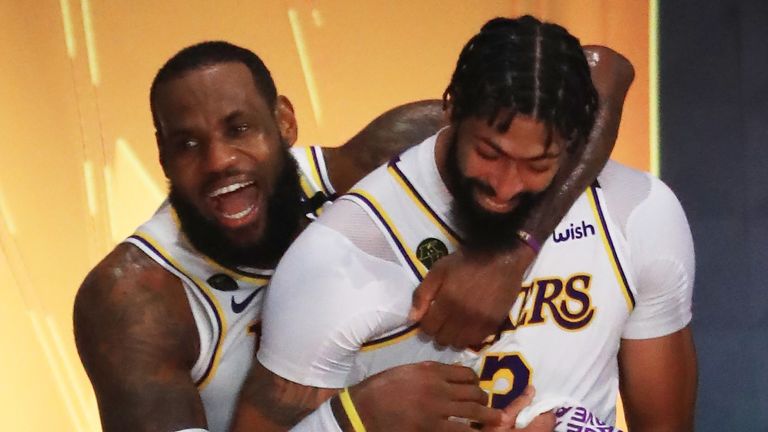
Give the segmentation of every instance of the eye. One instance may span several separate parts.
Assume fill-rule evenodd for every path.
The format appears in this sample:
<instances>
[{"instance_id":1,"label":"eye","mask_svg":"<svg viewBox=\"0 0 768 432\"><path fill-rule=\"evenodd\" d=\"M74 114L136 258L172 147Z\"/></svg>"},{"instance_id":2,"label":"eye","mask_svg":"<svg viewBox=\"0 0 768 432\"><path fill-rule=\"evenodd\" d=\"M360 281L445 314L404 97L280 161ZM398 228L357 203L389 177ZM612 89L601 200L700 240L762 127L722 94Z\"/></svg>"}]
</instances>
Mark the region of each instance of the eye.
<instances>
[{"instance_id":1,"label":"eye","mask_svg":"<svg viewBox=\"0 0 768 432\"><path fill-rule=\"evenodd\" d=\"M528 170L534 173L544 173L548 171L552 166L552 161L548 160L544 160L540 161L530 162L524 165Z\"/></svg>"},{"instance_id":2,"label":"eye","mask_svg":"<svg viewBox=\"0 0 768 432\"><path fill-rule=\"evenodd\" d=\"M498 152L494 149L484 144L480 144L475 147L475 151L480 158L486 160L495 160L499 158Z\"/></svg>"},{"instance_id":3,"label":"eye","mask_svg":"<svg viewBox=\"0 0 768 432\"><path fill-rule=\"evenodd\" d=\"M195 148L199 146L199 141L195 139L186 139L180 140L180 147L184 149L191 149Z\"/></svg>"},{"instance_id":4,"label":"eye","mask_svg":"<svg viewBox=\"0 0 768 432\"><path fill-rule=\"evenodd\" d=\"M249 124L245 123L240 123L242 124L237 124L232 126L230 129L230 134L233 136L238 136L242 135L247 132L250 128Z\"/></svg>"}]
</instances>

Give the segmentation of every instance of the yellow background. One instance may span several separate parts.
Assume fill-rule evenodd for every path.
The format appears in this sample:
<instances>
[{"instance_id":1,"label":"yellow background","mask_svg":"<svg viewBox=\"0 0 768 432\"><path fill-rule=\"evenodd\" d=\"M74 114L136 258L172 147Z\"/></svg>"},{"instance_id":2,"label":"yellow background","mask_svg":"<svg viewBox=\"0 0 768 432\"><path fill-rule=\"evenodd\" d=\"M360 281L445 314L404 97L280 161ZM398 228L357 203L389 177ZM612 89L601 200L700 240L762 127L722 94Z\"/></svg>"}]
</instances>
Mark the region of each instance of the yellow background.
<instances>
[{"instance_id":1,"label":"yellow background","mask_svg":"<svg viewBox=\"0 0 768 432\"><path fill-rule=\"evenodd\" d=\"M182 47L206 39L224 39L250 48L260 54L274 75L280 92L292 99L300 123L300 144L338 145L383 110L409 100L441 97L463 43L489 18L530 13L563 24L587 43L605 44L625 54L636 65L637 77L629 96L615 158L641 169L648 169L648 78L649 2L642 0L471 1L467 0L365 1L255 0L195 1L103 0L0 0L0 330L3 352L0 356L0 413L5 431L95 431L100 429L93 394L75 352L70 318L74 294L86 272L110 249L150 215L165 194L165 183L158 165L148 104L148 89L154 73L165 60Z\"/></svg>"}]
</instances>

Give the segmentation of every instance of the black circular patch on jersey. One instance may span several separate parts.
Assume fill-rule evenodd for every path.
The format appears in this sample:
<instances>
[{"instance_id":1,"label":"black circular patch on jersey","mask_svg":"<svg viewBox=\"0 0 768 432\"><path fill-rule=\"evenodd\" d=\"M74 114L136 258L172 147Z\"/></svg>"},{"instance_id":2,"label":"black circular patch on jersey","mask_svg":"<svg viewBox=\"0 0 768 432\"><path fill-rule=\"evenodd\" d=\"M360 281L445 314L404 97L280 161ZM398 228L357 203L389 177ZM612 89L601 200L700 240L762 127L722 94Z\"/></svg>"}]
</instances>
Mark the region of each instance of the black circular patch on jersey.
<instances>
[{"instance_id":1,"label":"black circular patch on jersey","mask_svg":"<svg viewBox=\"0 0 768 432\"><path fill-rule=\"evenodd\" d=\"M445 244L441 240L434 238L426 238L419 244L416 251L416 255L420 262L421 262L429 269L433 266L435 262L444 256L448 255L448 250Z\"/></svg>"},{"instance_id":2,"label":"black circular patch on jersey","mask_svg":"<svg viewBox=\"0 0 768 432\"><path fill-rule=\"evenodd\" d=\"M236 291L238 288L236 281L228 275L219 273L212 276L207 279L208 284L213 288L220 291Z\"/></svg>"}]
</instances>

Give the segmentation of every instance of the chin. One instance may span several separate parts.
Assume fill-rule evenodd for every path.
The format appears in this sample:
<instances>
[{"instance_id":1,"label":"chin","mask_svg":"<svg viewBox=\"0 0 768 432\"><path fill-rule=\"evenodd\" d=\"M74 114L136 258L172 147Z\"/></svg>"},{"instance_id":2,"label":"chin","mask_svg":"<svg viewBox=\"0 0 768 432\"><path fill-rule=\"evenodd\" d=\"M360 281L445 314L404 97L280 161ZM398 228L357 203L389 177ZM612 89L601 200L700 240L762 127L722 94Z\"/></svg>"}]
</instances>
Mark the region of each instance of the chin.
<instances>
[{"instance_id":1,"label":"chin","mask_svg":"<svg viewBox=\"0 0 768 432\"><path fill-rule=\"evenodd\" d=\"M228 243L238 248L249 248L260 244L264 238L264 227L266 224L257 221L249 225L236 229L230 229L220 228L222 235L226 238Z\"/></svg>"}]
</instances>

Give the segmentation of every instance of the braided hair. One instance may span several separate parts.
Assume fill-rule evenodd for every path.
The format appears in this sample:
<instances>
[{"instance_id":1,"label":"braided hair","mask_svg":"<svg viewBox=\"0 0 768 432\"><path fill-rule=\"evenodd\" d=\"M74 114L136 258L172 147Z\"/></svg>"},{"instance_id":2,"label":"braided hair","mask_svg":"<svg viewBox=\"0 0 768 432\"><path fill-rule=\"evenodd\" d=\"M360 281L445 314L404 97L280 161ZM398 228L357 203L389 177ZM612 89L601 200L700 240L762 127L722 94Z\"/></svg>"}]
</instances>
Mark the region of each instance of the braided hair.
<instances>
[{"instance_id":1,"label":"braided hair","mask_svg":"<svg viewBox=\"0 0 768 432\"><path fill-rule=\"evenodd\" d=\"M598 103L597 93L592 83L588 64L579 41L559 25L542 22L531 16L527 15L516 19L496 18L488 21L482 28L465 46L460 55L450 83L443 94L443 107L452 106L451 121L455 124L469 117L487 118L489 126L495 124L501 133L507 130L516 114L524 114L543 122L549 127L549 144L554 131L568 141L566 149L571 150L585 143L593 125Z\"/></svg>"}]
</instances>

